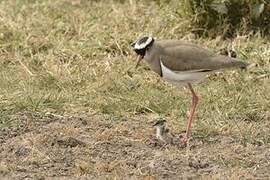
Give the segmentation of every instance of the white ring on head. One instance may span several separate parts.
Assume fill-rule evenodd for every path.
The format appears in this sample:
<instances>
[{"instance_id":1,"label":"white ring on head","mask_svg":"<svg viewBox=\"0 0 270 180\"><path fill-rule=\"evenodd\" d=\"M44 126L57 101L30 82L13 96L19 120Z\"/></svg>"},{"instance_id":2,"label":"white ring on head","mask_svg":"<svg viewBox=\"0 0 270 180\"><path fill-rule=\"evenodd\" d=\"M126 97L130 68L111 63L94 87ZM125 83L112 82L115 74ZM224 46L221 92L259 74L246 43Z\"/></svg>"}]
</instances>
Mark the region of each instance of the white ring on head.
<instances>
[{"instance_id":1,"label":"white ring on head","mask_svg":"<svg viewBox=\"0 0 270 180\"><path fill-rule=\"evenodd\" d=\"M139 45L140 44L136 44L138 43L137 41L134 48L137 49L143 49L148 45L150 44L153 39L152 37L148 37L147 41Z\"/></svg>"}]
</instances>

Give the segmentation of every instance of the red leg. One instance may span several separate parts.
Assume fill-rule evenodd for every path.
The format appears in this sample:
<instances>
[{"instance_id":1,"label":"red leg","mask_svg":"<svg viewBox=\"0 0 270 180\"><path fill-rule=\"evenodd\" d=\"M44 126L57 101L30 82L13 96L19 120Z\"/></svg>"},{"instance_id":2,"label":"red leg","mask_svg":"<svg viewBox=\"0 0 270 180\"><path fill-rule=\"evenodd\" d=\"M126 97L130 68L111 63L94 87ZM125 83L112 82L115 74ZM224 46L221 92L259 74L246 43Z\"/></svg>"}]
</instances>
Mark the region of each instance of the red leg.
<instances>
[{"instance_id":1,"label":"red leg","mask_svg":"<svg viewBox=\"0 0 270 180\"><path fill-rule=\"evenodd\" d=\"M194 116L196 107L198 103L199 98L198 97L194 91L190 83L188 83L188 87L190 90L192 94L192 106L191 104L190 114L188 119L188 123L186 131L185 138L184 136L181 140L181 143L186 144L191 134L192 121Z\"/></svg>"}]
</instances>

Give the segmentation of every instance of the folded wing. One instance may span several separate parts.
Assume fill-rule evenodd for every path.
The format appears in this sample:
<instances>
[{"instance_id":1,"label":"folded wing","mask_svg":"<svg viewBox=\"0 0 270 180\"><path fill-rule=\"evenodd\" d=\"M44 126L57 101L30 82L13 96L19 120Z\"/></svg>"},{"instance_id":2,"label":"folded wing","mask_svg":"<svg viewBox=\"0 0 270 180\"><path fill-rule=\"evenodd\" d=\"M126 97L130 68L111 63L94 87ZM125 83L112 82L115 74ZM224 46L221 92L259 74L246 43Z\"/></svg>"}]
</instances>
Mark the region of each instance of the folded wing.
<instances>
[{"instance_id":1,"label":"folded wing","mask_svg":"<svg viewBox=\"0 0 270 180\"><path fill-rule=\"evenodd\" d=\"M163 65L164 65L168 68L174 71L187 71L212 70L216 70L225 68L229 68L236 67L243 68L247 66L247 63L241 61L235 58L220 55L216 55L210 51L206 49L200 47L194 44L188 43L178 43L174 42L174 47L171 43L171 46L169 42L170 41L166 42L168 46L162 46L164 47L164 51L161 56L160 58L162 61Z\"/></svg>"}]
</instances>

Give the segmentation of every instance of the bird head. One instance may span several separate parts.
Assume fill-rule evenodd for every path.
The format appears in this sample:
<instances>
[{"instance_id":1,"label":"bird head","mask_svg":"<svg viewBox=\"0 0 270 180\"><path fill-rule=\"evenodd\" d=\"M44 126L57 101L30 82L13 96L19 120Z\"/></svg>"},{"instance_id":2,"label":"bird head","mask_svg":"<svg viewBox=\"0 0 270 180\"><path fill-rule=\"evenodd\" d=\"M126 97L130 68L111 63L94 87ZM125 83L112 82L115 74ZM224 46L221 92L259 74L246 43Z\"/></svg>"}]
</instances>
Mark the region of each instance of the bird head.
<instances>
[{"instance_id":1,"label":"bird head","mask_svg":"<svg viewBox=\"0 0 270 180\"><path fill-rule=\"evenodd\" d=\"M139 65L139 64L144 57L146 53L147 50L153 45L154 41L155 41L153 37L149 36L150 37L145 36L145 37L140 38L133 43L131 45L138 56L137 60L136 69Z\"/></svg>"},{"instance_id":2,"label":"bird head","mask_svg":"<svg viewBox=\"0 0 270 180\"><path fill-rule=\"evenodd\" d=\"M166 120L162 119L160 119L154 123L153 126L156 127L165 126Z\"/></svg>"}]
</instances>

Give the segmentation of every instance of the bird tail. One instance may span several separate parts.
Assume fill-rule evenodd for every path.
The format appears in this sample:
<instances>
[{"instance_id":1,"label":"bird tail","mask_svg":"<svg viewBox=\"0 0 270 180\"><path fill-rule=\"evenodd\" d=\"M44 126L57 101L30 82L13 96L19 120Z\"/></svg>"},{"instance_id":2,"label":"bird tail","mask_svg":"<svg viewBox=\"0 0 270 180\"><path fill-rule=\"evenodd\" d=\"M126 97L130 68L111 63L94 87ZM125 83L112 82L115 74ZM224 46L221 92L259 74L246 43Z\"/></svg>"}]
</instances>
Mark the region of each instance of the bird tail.
<instances>
[{"instance_id":1,"label":"bird tail","mask_svg":"<svg viewBox=\"0 0 270 180\"><path fill-rule=\"evenodd\" d=\"M219 63L218 63L221 69L222 68L237 68L246 69L249 64L243 61L236 58L233 58L225 56L217 56L212 60L219 61Z\"/></svg>"}]
</instances>

